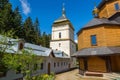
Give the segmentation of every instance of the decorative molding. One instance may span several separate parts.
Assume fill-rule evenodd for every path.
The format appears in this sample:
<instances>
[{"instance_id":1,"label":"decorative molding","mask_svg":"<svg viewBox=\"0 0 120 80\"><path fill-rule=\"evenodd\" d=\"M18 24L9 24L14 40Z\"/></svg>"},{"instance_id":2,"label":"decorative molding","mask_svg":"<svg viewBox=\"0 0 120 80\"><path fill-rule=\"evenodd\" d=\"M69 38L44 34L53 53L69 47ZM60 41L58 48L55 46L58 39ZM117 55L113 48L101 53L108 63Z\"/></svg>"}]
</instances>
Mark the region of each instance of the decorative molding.
<instances>
[{"instance_id":1,"label":"decorative molding","mask_svg":"<svg viewBox=\"0 0 120 80\"><path fill-rule=\"evenodd\" d=\"M69 39L57 39L55 40L51 40L50 42L62 41L71 41L75 44L76 44L73 40Z\"/></svg>"}]
</instances>

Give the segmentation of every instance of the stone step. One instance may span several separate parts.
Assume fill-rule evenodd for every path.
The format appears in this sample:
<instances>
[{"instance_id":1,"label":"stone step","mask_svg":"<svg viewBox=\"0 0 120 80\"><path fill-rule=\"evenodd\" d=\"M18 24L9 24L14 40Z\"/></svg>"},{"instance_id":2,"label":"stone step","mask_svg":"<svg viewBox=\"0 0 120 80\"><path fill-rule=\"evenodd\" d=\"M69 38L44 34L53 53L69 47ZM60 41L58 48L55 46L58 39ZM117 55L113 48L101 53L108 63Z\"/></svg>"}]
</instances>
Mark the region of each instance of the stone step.
<instances>
[{"instance_id":1,"label":"stone step","mask_svg":"<svg viewBox=\"0 0 120 80\"><path fill-rule=\"evenodd\" d=\"M104 75L104 77L111 80L118 80L118 79L115 78L120 78L120 74L117 74L117 73L106 73ZM120 80L120 79L119 80Z\"/></svg>"},{"instance_id":2,"label":"stone step","mask_svg":"<svg viewBox=\"0 0 120 80\"><path fill-rule=\"evenodd\" d=\"M99 77L103 77L103 73L93 72L85 72L85 76L94 76Z\"/></svg>"}]
</instances>

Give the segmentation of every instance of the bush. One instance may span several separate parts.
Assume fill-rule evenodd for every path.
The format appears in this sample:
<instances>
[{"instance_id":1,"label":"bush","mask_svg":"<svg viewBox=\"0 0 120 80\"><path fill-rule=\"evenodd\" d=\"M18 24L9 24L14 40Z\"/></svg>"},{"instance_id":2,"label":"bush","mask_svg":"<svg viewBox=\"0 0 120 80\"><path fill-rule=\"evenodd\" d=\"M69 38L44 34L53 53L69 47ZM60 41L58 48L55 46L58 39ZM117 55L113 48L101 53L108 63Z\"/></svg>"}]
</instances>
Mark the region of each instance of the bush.
<instances>
[{"instance_id":1,"label":"bush","mask_svg":"<svg viewBox=\"0 0 120 80\"><path fill-rule=\"evenodd\" d=\"M53 73L49 74L51 75L45 74L41 75L32 77L32 80L54 80L55 77Z\"/></svg>"}]
</instances>

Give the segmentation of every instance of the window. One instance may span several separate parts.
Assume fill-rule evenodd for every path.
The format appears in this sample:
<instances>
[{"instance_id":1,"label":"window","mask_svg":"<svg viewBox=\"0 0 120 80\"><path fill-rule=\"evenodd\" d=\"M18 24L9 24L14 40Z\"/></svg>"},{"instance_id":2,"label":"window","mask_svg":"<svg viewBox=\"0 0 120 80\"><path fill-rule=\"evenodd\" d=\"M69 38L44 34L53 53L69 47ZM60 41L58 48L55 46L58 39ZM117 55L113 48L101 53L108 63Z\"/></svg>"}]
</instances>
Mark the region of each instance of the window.
<instances>
[{"instance_id":1,"label":"window","mask_svg":"<svg viewBox=\"0 0 120 80\"><path fill-rule=\"evenodd\" d=\"M61 43L59 43L59 47L61 47Z\"/></svg>"},{"instance_id":2,"label":"window","mask_svg":"<svg viewBox=\"0 0 120 80\"><path fill-rule=\"evenodd\" d=\"M41 71L43 68L43 63L41 63L41 67L40 65Z\"/></svg>"},{"instance_id":3,"label":"window","mask_svg":"<svg viewBox=\"0 0 120 80\"><path fill-rule=\"evenodd\" d=\"M96 45L97 45L96 35L92 35L91 38L91 45L95 46Z\"/></svg>"},{"instance_id":4,"label":"window","mask_svg":"<svg viewBox=\"0 0 120 80\"><path fill-rule=\"evenodd\" d=\"M58 68L59 66L59 61L57 64Z\"/></svg>"},{"instance_id":5,"label":"window","mask_svg":"<svg viewBox=\"0 0 120 80\"><path fill-rule=\"evenodd\" d=\"M34 64L34 70L37 70L38 65L36 64ZM29 66L29 65L28 64L28 66Z\"/></svg>"},{"instance_id":6,"label":"window","mask_svg":"<svg viewBox=\"0 0 120 80\"><path fill-rule=\"evenodd\" d=\"M113 6L115 6L115 10L119 10L120 9L119 4L120 3L117 3Z\"/></svg>"},{"instance_id":7,"label":"window","mask_svg":"<svg viewBox=\"0 0 120 80\"><path fill-rule=\"evenodd\" d=\"M56 63L54 63L54 67L56 67Z\"/></svg>"},{"instance_id":8,"label":"window","mask_svg":"<svg viewBox=\"0 0 120 80\"><path fill-rule=\"evenodd\" d=\"M59 32L59 38L61 38L61 32Z\"/></svg>"}]
</instances>

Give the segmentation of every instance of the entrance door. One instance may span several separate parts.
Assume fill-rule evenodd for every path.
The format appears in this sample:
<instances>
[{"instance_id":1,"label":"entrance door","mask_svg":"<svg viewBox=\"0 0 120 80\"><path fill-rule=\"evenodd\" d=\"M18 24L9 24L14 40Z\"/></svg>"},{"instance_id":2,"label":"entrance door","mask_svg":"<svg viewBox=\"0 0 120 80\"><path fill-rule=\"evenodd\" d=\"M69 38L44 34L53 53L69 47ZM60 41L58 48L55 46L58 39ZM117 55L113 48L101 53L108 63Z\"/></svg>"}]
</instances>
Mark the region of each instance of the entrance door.
<instances>
[{"instance_id":1,"label":"entrance door","mask_svg":"<svg viewBox=\"0 0 120 80\"><path fill-rule=\"evenodd\" d=\"M50 63L48 63L48 74L50 74Z\"/></svg>"},{"instance_id":2,"label":"entrance door","mask_svg":"<svg viewBox=\"0 0 120 80\"><path fill-rule=\"evenodd\" d=\"M96 56L91 56L93 57L89 57L88 60L88 71L99 72L107 72L106 68L106 64L105 60L101 58Z\"/></svg>"}]
</instances>

